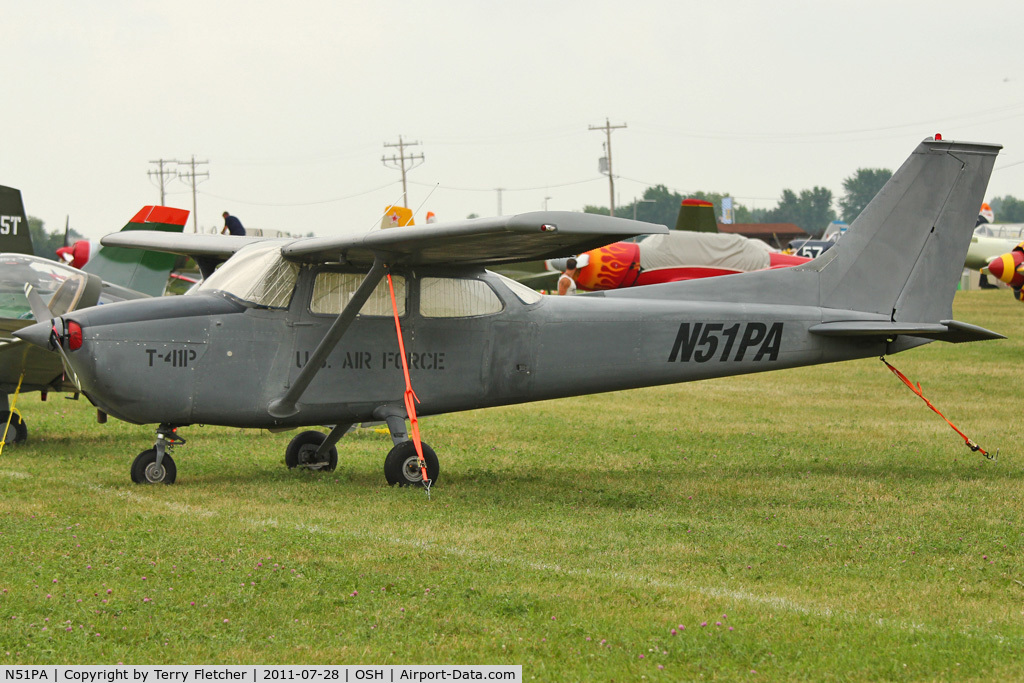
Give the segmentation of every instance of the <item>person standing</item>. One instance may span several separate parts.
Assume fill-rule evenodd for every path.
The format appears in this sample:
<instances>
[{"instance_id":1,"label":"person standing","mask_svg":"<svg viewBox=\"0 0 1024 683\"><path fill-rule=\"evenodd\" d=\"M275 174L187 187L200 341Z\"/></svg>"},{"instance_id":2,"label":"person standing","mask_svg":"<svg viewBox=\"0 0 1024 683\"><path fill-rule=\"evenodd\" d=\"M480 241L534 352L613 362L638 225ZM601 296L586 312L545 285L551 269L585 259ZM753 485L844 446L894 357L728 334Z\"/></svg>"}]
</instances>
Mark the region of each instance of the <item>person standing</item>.
<instances>
[{"instance_id":1,"label":"person standing","mask_svg":"<svg viewBox=\"0 0 1024 683\"><path fill-rule=\"evenodd\" d=\"M578 272L577 261L575 258L569 258L566 263L566 269L559 278L558 283L558 295L570 295L575 294L577 288L575 278Z\"/></svg>"},{"instance_id":2,"label":"person standing","mask_svg":"<svg viewBox=\"0 0 1024 683\"><path fill-rule=\"evenodd\" d=\"M225 211L223 214L225 224L221 232L223 234L229 233L232 235L244 236L246 233L245 229L239 219Z\"/></svg>"}]
</instances>

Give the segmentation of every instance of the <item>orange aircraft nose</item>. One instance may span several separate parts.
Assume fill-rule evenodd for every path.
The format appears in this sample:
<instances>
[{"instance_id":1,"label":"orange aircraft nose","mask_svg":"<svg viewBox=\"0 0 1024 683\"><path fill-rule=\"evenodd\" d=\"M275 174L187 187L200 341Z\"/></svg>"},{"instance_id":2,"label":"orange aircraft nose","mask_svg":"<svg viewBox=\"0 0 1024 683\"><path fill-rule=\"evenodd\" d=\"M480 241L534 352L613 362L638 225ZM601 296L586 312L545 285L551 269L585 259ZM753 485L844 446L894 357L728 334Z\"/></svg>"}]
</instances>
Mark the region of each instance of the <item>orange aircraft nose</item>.
<instances>
[{"instance_id":1,"label":"orange aircraft nose","mask_svg":"<svg viewBox=\"0 0 1024 683\"><path fill-rule=\"evenodd\" d=\"M1024 275L1017 271L1024 261L1024 252L1017 250L1010 252L994 258L988 263L988 270L993 276L1015 288L1020 288L1024 283Z\"/></svg>"}]
</instances>

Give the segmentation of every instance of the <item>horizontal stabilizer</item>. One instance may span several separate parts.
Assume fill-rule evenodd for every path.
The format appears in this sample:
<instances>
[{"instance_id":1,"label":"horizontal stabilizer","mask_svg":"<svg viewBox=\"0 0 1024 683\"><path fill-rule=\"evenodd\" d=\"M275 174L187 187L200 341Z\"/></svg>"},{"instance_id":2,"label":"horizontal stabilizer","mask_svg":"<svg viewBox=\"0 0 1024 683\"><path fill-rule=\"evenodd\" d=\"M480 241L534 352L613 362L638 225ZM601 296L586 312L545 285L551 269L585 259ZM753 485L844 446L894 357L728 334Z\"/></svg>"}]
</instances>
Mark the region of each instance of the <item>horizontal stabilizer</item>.
<instances>
[{"instance_id":1,"label":"horizontal stabilizer","mask_svg":"<svg viewBox=\"0 0 1024 683\"><path fill-rule=\"evenodd\" d=\"M212 274L218 265L249 244L267 239L262 237L223 235L170 233L151 230L131 230L107 235L100 240L103 247L118 247L189 256L195 260L204 278Z\"/></svg>"},{"instance_id":2,"label":"horizontal stabilizer","mask_svg":"<svg viewBox=\"0 0 1024 683\"><path fill-rule=\"evenodd\" d=\"M811 327L808 332L827 337L876 337L887 338L903 335L956 343L997 339L1004 339L1003 335L980 327L953 320L944 320L939 323L919 323L876 321L841 321L820 323Z\"/></svg>"},{"instance_id":3,"label":"horizontal stabilizer","mask_svg":"<svg viewBox=\"0 0 1024 683\"><path fill-rule=\"evenodd\" d=\"M189 256L214 256L225 260L246 245L266 238L225 235L191 234L172 233L148 230L134 230L108 234L101 239L101 245L107 246L151 250Z\"/></svg>"}]
</instances>

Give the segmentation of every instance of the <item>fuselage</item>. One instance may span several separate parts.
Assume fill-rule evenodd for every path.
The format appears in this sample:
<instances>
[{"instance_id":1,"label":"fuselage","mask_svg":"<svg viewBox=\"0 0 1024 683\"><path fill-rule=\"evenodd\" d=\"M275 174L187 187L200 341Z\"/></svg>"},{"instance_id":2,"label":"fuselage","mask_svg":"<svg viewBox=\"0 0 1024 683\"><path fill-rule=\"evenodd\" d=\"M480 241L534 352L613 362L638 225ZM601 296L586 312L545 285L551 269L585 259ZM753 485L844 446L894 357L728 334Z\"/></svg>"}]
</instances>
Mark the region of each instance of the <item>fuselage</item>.
<instances>
[{"instance_id":1,"label":"fuselage","mask_svg":"<svg viewBox=\"0 0 1024 683\"><path fill-rule=\"evenodd\" d=\"M878 355L886 349L878 340L827 340L808 331L810 327L832 318L830 311L813 306L722 303L669 298L579 296L562 297L540 296L492 272L410 270L396 273L397 300L412 386L418 398L417 413L431 414L665 384ZM271 306L254 304L222 291L201 290L193 295L108 305L64 316L82 327L81 347L66 354L90 399L110 415L136 423L208 424L270 428L363 421L379 418L381 408L400 407L405 389L399 345L386 280L328 357L298 403L297 415L276 419L267 409L296 379L344 305L351 286L337 282L363 277L334 266L303 266L295 274L291 292L273 294Z\"/></svg>"}]
</instances>

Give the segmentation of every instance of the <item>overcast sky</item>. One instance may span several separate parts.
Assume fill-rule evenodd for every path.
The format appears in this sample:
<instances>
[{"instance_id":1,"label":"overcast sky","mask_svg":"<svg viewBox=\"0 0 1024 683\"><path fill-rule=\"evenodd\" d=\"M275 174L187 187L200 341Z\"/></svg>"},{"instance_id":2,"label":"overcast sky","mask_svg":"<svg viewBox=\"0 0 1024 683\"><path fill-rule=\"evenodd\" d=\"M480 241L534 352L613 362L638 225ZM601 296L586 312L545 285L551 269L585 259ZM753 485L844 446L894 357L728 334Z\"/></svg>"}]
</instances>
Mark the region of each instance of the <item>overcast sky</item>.
<instances>
[{"instance_id":1,"label":"overcast sky","mask_svg":"<svg viewBox=\"0 0 1024 683\"><path fill-rule=\"evenodd\" d=\"M860 168L897 168L920 140L939 131L946 138L1004 144L986 197L1024 194L1024 6L1017 0L857 1L518 0L502 4L465 0L118 1L36 0L5 3L0 58L4 70L0 88L0 183L21 189L28 213L59 229L69 214L72 227L93 238L119 229L142 205L159 203L155 159L202 160L209 177L198 184L199 227L220 227L226 209L250 226L331 235L371 228L387 204L401 201L400 173L382 164L401 135L425 161L409 173L409 203L419 223L428 209L442 220L499 213L507 214L609 204L608 180L597 171L605 137L588 126L627 125L611 133L617 203L625 205L658 182L682 194L700 190L730 193L747 207L774 207L782 191L825 186L841 197L843 180ZM167 204L192 209L189 185L177 179L168 184Z\"/></svg>"}]
</instances>

